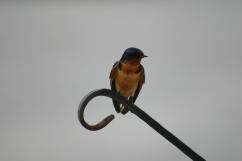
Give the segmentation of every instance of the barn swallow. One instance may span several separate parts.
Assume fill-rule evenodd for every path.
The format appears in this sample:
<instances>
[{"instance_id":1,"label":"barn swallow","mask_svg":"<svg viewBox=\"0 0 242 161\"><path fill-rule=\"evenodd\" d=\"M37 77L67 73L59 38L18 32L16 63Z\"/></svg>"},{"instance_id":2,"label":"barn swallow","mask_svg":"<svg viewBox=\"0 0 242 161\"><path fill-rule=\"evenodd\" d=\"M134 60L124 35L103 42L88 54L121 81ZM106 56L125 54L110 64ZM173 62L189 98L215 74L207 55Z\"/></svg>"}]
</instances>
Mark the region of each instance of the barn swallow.
<instances>
[{"instance_id":1,"label":"barn swallow","mask_svg":"<svg viewBox=\"0 0 242 161\"><path fill-rule=\"evenodd\" d=\"M147 57L141 50L137 48L131 47L132 48L127 48L124 52L120 60L116 62L115 63L112 68L109 78L110 78L110 83L111 89L125 97L134 103L136 100L142 87L142 86L145 82L145 76L144 67L140 64L142 59L145 57ZM113 99L113 104L117 113L121 112L122 114L126 114L129 110L123 105Z\"/></svg>"}]
</instances>

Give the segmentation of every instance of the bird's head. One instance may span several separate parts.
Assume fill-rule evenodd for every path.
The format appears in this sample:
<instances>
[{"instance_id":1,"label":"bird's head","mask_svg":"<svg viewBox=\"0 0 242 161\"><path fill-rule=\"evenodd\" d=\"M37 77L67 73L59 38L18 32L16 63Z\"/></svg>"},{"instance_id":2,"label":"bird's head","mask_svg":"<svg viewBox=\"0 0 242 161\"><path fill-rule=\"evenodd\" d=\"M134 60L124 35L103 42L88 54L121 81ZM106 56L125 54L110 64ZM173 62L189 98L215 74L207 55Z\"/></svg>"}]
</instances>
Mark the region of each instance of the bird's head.
<instances>
[{"instance_id":1,"label":"bird's head","mask_svg":"<svg viewBox=\"0 0 242 161\"><path fill-rule=\"evenodd\" d=\"M121 63L126 63L130 62L131 63L140 63L141 59L145 57L147 57L140 49L132 47L128 48L124 51L124 52L120 60Z\"/></svg>"}]
</instances>

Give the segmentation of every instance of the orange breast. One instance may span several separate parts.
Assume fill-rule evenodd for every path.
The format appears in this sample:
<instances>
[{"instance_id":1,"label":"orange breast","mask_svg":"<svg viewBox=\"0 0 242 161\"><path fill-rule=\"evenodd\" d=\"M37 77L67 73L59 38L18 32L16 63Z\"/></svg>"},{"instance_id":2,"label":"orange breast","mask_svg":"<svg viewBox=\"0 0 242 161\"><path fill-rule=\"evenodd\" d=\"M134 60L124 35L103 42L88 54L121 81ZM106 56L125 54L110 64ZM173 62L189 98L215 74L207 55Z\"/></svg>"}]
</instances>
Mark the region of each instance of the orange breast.
<instances>
[{"instance_id":1,"label":"orange breast","mask_svg":"<svg viewBox=\"0 0 242 161\"><path fill-rule=\"evenodd\" d=\"M138 83L140 79L140 73L130 72L125 71L127 70L123 70L123 66L122 65L122 70L119 70L117 75L115 83L116 89L119 92L124 96L126 97L133 96L138 85ZM131 69L126 69L129 70Z\"/></svg>"},{"instance_id":2,"label":"orange breast","mask_svg":"<svg viewBox=\"0 0 242 161\"><path fill-rule=\"evenodd\" d=\"M136 72L140 66L140 58L136 59L135 59L122 64L122 71L124 71L126 73Z\"/></svg>"}]
</instances>

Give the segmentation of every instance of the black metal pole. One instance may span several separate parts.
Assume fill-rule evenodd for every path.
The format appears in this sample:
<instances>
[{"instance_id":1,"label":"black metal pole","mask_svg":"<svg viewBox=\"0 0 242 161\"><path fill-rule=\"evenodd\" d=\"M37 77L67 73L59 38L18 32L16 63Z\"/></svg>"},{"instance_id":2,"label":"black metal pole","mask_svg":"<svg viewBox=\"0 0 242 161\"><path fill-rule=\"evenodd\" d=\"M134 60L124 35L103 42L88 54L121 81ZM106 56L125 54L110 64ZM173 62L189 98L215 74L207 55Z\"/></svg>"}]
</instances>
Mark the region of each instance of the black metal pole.
<instances>
[{"instance_id":1,"label":"black metal pole","mask_svg":"<svg viewBox=\"0 0 242 161\"><path fill-rule=\"evenodd\" d=\"M195 152L189 147L185 144L179 139L166 129L162 126L156 121L146 113L142 110L136 106L136 107L134 106L130 108L131 112L132 112L136 115L141 119L144 121L151 127L155 130L161 135L164 137L170 142L184 153L193 160L196 161L206 161L202 157Z\"/></svg>"},{"instance_id":2,"label":"black metal pole","mask_svg":"<svg viewBox=\"0 0 242 161\"><path fill-rule=\"evenodd\" d=\"M136 115L141 119L144 121L161 135L164 137L175 146L179 149L185 154L193 160L196 161L205 161L205 159L203 158L195 152L180 140L151 117L146 113L134 104L128 100L124 97L115 92L108 89L99 89L101 90L96 90L86 95L82 100L79 106L78 113L78 117L81 124L86 128L90 130L98 130L104 127L114 119L114 115L111 115L107 117L99 123L96 125L90 125L85 122L84 117L84 111L86 106L91 99L97 96L106 96L114 99L125 105L130 111Z\"/></svg>"}]
</instances>

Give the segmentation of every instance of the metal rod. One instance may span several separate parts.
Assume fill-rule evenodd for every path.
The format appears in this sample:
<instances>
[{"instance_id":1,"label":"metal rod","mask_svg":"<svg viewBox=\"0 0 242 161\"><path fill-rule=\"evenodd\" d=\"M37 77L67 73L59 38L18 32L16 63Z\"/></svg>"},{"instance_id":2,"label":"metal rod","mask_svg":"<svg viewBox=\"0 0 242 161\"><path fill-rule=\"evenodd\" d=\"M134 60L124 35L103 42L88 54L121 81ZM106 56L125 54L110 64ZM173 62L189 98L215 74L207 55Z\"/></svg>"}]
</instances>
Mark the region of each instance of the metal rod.
<instances>
[{"instance_id":1,"label":"metal rod","mask_svg":"<svg viewBox=\"0 0 242 161\"><path fill-rule=\"evenodd\" d=\"M111 90L107 89L100 89L91 92L86 95L82 100L79 106L78 113L78 118L81 124L86 128L93 131L102 129L104 127L108 124L114 119L114 115L110 115L97 124L95 125L90 125L85 121L84 116L84 111L86 106L90 100L97 96L106 96L114 99L127 107L130 111L136 115L145 122L151 127L164 137L175 146L179 149L185 154L193 160L196 161L205 161L205 159L203 158L180 140L151 117L146 113L130 101L126 99L126 98L115 92Z\"/></svg>"}]
</instances>

